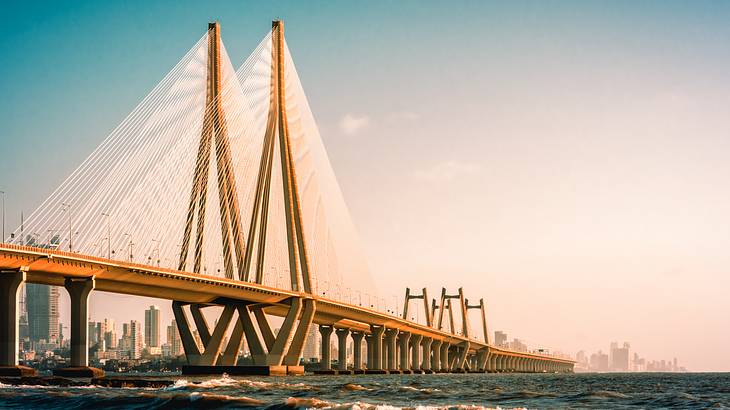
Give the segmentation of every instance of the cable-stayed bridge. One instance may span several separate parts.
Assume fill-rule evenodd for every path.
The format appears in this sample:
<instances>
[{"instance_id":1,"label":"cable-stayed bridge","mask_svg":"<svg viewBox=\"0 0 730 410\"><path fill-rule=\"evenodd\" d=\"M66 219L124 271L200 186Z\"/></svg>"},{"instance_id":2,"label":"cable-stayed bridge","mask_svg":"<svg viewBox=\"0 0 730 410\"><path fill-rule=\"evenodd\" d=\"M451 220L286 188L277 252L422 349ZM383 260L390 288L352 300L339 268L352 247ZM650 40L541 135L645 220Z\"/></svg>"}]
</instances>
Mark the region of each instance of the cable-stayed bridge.
<instances>
[{"instance_id":1,"label":"cable-stayed bridge","mask_svg":"<svg viewBox=\"0 0 730 410\"><path fill-rule=\"evenodd\" d=\"M544 354L511 351L489 343L484 302L471 306L463 293L447 294L444 288L438 301L429 299L426 289L418 296L407 290L402 317L373 304L352 303L352 290L371 295L377 294L348 212L284 38L283 22L274 20L271 31L239 68L235 70L222 42L219 23L211 23L206 33L135 109L67 179L0 246L0 290L4 309L0 323L0 365L9 374L29 371L18 365L18 292L23 282L65 286L71 298L71 369L59 369L58 374L96 374L88 365L87 325L89 295L92 290L170 299L187 359L186 372L301 374L301 356L309 326L317 323L322 337L322 372L359 372L572 371L573 361ZM422 299L423 323L408 319L409 300ZM481 311L481 332L471 333L468 310ZM330 343L334 332L338 340L338 369L331 369ZM255 366L236 366L244 342ZM202 312L214 306L220 314L212 327ZM354 343L352 360L348 363L347 344ZM201 336L202 348L194 341L194 330ZM278 331L272 330L272 321L280 324Z\"/></svg>"}]
</instances>

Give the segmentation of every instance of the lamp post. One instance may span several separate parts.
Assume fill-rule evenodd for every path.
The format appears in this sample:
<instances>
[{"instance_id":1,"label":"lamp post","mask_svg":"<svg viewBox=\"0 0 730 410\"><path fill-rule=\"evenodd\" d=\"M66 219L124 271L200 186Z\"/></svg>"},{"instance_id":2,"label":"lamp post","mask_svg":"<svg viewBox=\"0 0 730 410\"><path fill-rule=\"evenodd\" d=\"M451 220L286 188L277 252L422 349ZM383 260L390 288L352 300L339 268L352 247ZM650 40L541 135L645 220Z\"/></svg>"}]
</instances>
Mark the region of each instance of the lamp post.
<instances>
[{"instance_id":1,"label":"lamp post","mask_svg":"<svg viewBox=\"0 0 730 410\"><path fill-rule=\"evenodd\" d=\"M129 262L132 262L133 260L133 255L132 250L134 243L133 245L132 239L132 235L127 233L124 233L125 237L129 236Z\"/></svg>"},{"instance_id":2,"label":"lamp post","mask_svg":"<svg viewBox=\"0 0 730 410\"><path fill-rule=\"evenodd\" d=\"M106 259L111 259L111 247L110 226L110 214L102 212L101 215L105 217L106 217L107 223L107 242L108 246L107 253L108 258Z\"/></svg>"},{"instance_id":3,"label":"lamp post","mask_svg":"<svg viewBox=\"0 0 730 410\"><path fill-rule=\"evenodd\" d=\"M157 253L156 254L156 261L158 268L160 264L160 251L159 247L160 245L160 241L156 239L152 239L152 243L153 241L156 245L154 249L153 250L153 254Z\"/></svg>"}]
</instances>

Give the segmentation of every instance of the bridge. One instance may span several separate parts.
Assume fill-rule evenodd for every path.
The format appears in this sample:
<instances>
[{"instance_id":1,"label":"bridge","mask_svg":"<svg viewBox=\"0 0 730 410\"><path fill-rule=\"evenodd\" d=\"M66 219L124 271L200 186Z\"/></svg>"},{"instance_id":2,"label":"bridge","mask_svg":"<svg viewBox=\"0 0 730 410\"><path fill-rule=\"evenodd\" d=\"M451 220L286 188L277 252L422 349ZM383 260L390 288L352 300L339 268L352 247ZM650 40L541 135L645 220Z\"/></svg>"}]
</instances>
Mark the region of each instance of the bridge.
<instances>
[{"instance_id":1,"label":"bridge","mask_svg":"<svg viewBox=\"0 0 730 410\"><path fill-rule=\"evenodd\" d=\"M88 299L92 290L170 300L188 364L182 372L192 374L303 374L302 354L308 329L316 323L322 336L320 374L471 372L572 372L574 361L548 354L514 351L490 343L484 301L471 305L462 290L450 295L444 287L439 299L429 299L426 288L418 295L406 289L402 316L372 304L352 303L351 289L376 294L351 221L285 41L283 22L274 20L272 29L238 70L234 70L221 39L219 23L210 23L207 32L140 104L22 225L0 247L0 374L17 376L33 372L18 363L18 294L22 283L63 286L71 299L71 367L55 370L56 375L95 376L102 372L88 366ZM410 301L419 299L424 322L409 319ZM469 310L481 312L481 335L471 332ZM244 340L254 365L237 364ZM337 369L332 368L331 344L334 332L338 345ZM220 315L211 327L204 311ZM348 361L347 344L353 345L353 359ZM195 342L194 331L201 337L202 348ZM271 323L281 324L276 332Z\"/></svg>"}]
</instances>

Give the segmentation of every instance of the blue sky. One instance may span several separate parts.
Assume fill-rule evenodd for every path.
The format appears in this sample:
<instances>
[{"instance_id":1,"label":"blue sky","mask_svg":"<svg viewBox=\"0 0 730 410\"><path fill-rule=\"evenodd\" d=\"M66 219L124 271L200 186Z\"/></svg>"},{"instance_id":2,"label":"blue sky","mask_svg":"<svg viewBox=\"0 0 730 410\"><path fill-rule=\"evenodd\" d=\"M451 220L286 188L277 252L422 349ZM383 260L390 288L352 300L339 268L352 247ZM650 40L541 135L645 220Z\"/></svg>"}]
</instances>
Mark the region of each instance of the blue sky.
<instances>
[{"instance_id":1,"label":"blue sky","mask_svg":"<svg viewBox=\"0 0 730 410\"><path fill-rule=\"evenodd\" d=\"M722 2L267 2L134 2L6 3L0 21L2 63L0 111L0 189L7 191L8 228L17 225L21 209L29 213L86 157L203 34L210 19L221 21L223 39L235 65L241 62L267 32L274 17L285 20L287 40L334 167L376 275L396 280L398 299L401 287L442 286L444 274L461 278L461 284L487 297L495 329L569 351L606 349L610 339L625 339L648 357L668 359L674 355L695 370L730 370L730 358L722 362L684 343L688 334L704 335L706 350L724 350L730 341L727 297L730 238L729 156L730 136L730 3ZM516 296L519 290L530 296L528 301Z\"/></svg>"}]
</instances>

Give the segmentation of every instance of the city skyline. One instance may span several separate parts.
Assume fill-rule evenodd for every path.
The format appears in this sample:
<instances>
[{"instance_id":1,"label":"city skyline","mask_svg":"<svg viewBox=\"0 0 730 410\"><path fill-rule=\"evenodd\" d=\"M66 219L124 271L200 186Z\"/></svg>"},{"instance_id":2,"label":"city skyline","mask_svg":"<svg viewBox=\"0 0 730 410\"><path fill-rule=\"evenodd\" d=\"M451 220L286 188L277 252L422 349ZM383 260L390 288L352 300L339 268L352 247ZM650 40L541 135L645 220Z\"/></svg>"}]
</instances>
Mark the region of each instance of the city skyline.
<instances>
[{"instance_id":1,"label":"city skyline","mask_svg":"<svg viewBox=\"0 0 730 410\"><path fill-rule=\"evenodd\" d=\"M402 5L367 7L362 4L335 7L309 19L305 7L293 6L280 16L287 19L290 43L325 144L376 279L389 284L382 297L388 309L401 308L403 288L426 286L434 295L450 276L450 292L461 286L486 298L489 324L533 346L575 352L582 348L595 352L616 334L632 342L632 347L652 357L679 357L693 371L730 369L727 355L709 356L706 351L724 352L729 342L727 255L730 199L722 188L729 172L726 158L728 57L725 46L730 36L724 20L730 13L724 4L694 9L680 3L642 5L625 14L626 5L514 6L487 4L448 8L426 15ZM85 4L76 12L40 10L14 4L7 17L37 12L40 19L30 26L13 17L3 29L8 73L0 82L9 95L0 108L1 135L0 188L3 192L9 233L82 161L199 36L209 14L221 14L226 45L237 66L256 45L276 8L257 4L244 13L231 4L215 9L189 5L163 20L156 6L137 18L135 6ZM90 297L92 320L144 324L144 307L160 306L160 324L172 319L169 301L95 292ZM682 341L684 334L701 334L708 348L700 352ZM68 295L60 289L59 304L61 323L69 323ZM364 28L371 13L383 14L386 7L393 12L378 20L376 34ZM435 36L432 24L467 21ZM66 42L52 38L51 32L68 32ZM464 118L484 119L484 124L466 124ZM28 120L43 111L44 121ZM516 15L530 24L515 24Z\"/></svg>"}]
</instances>

